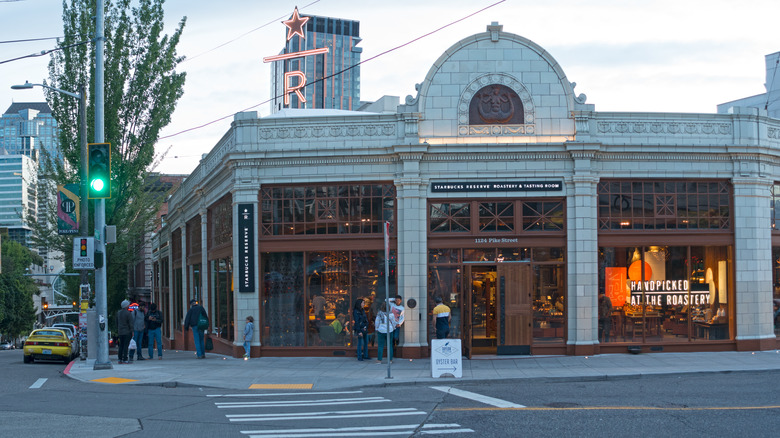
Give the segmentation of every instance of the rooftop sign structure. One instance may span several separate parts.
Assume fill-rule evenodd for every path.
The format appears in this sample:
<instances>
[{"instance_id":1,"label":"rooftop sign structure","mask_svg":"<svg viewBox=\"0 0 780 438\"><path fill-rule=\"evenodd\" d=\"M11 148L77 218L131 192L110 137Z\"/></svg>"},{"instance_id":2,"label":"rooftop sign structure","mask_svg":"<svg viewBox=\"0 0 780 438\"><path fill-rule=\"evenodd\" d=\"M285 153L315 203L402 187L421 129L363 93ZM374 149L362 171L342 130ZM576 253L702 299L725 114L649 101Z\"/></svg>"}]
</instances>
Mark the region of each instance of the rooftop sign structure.
<instances>
[{"instance_id":1,"label":"rooftop sign structure","mask_svg":"<svg viewBox=\"0 0 780 438\"><path fill-rule=\"evenodd\" d=\"M284 104L289 106L289 97L291 93L295 93L304 104L306 100L301 90L306 84L306 77L304 73L299 70L284 72ZM288 28L287 39L288 41L297 35L305 40L305 25L308 21L310 17L301 17L296 6L292 16L289 20L281 21ZM329 49L326 47L272 56L263 58L264 63L328 53ZM297 85L292 83L293 78L298 78Z\"/></svg>"}]
</instances>

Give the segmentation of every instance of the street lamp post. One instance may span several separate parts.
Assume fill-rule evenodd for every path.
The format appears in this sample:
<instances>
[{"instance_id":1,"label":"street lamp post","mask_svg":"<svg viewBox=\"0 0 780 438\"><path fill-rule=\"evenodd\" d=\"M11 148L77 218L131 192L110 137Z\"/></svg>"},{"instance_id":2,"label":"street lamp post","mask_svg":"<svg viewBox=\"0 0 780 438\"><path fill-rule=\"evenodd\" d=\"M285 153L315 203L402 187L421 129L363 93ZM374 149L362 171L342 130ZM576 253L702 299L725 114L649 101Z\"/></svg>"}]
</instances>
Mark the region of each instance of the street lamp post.
<instances>
[{"instance_id":1,"label":"street lamp post","mask_svg":"<svg viewBox=\"0 0 780 438\"><path fill-rule=\"evenodd\" d=\"M80 172L81 177L80 204L79 236L88 236L88 214L89 210L87 200L87 132L85 92L85 85L82 83L78 94L57 88L42 84L33 84L26 81L25 84L11 86L13 90L27 89L31 89L35 86L49 89L75 98L79 100L79 119L81 167ZM82 287L88 285L87 274L87 270L83 269L80 272L80 283ZM86 359L84 353L86 350L82 344L82 359ZM80 299L87 299L88 297L81 296Z\"/></svg>"}]
</instances>

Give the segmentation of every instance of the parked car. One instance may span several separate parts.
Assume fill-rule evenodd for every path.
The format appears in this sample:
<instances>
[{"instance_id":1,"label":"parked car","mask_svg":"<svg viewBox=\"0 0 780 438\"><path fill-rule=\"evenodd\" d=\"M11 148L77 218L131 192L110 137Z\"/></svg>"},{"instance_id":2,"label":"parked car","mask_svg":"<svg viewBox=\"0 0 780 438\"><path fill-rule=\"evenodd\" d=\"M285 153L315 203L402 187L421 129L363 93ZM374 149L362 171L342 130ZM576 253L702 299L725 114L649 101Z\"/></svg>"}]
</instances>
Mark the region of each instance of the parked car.
<instances>
[{"instance_id":1,"label":"parked car","mask_svg":"<svg viewBox=\"0 0 780 438\"><path fill-rule=\"evenodd\" d=\"M15 348L15 346L13 342L9 341L5 341L1 343L0 344L0 350L11 350Z\"/></svg>"},{"instance_id":2,"label":"parked car","mask_svg":"<svg viewBox=\"0 0 780 438\"><path fill-rule=\"evenodd\" d=\"M50 327L57 328L66 329L72 342L72 344L74 355L80 354L80 341L79 332L77 328L74 324L66 323L55 323Z\"/></svg>"},{"instance_id":3,"label":"parked car","mask_svg":"<svg viewBox=\"0 0 780 438\"><path fill-rule=\"evenodd\" d=\"M73 349L71 341L65 331L66 330L55 328L45 328L41 329L33 330L24 343L24 363L31 363L37 360L61 360L66 364L73 356Z\"/></svg>"}]
</instances>

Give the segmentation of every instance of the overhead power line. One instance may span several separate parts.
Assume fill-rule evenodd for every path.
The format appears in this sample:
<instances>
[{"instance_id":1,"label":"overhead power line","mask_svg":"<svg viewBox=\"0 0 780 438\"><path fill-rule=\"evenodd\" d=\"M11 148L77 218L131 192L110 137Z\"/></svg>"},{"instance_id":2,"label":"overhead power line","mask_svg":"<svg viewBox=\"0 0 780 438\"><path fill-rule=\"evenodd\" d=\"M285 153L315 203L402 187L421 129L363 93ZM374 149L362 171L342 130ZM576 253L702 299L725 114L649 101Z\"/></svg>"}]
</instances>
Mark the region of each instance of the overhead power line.
<instances>
[{"instance_id":1,"label":"overhead power line","mask_svg":"<svg viewBox=\"0 0 780 438\"><path fill-rule=\"evenodd\" d=\"M289 16L285 15L270 21L256 28L251 30L213 48L190 57L186 57L183 62L192 60L216 50L236 41L256 31L266 27L272 24L277 23L281 20L288 18ZM301 9L308 7L317 3L322 0L316 0L306 5L301 7Z\"/></svg>"},{"instance_id":2,"label":"overhead power line","mask_svg":"<svg viewBox=\"0 0 780 438\"><path fill-rule=\"evenodd\" d=\"M90 43L92 40L88 40L68 45L47 50L42 50L41 52L23 56L7 60L1 61L0 60L0 64L3 64L14 61L27 58L44 56L53 52L81 45Z\"/></svg>"},{"instance_id":3,"label":"overhead power line","mask_svg":"<svg viewBox=\"0 0 780 438\"><path fill-rule=\"evenodd\" d=\"M411 40L407 42L387 50L340 71L306 84L303 88L313 85L348 71L360 65L373 60L425 38L484 11L505 2L507 0L500 0L461 18L451 22L432 31ZM236 112L227 115L193 127L185 129L169 135L161 137L158 140L168 139L182 134L200 129L221 121L232 117L236 114L247 111L268 103L275 99L282 98L282 95L271 98Z\"/></svg>"}]
</instances>

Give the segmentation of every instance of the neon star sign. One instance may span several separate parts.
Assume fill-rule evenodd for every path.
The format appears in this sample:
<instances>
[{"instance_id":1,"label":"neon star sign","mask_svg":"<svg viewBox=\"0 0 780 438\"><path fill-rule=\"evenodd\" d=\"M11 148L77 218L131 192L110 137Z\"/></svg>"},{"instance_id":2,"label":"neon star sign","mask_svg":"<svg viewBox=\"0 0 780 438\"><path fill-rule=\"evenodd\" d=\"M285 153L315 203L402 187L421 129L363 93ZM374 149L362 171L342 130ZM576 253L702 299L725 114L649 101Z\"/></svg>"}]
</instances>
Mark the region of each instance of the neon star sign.
<instances>
[{"instance_id":1,"label":"neon star sign","mask_svg":"<svg viewBox=\"0 0 780 438\"><path fill-rule=\"evenodd\" d=\"M295 93L301 102L305 104L306 100L301 90L306 84L306 76L301 70L297 70L284 73L284 104L289 106L290 94ZM301 17L296 6L291 18L281 22L288 28L287 37L287 41L298 35L301 39L305 39L305 25L311 17ZM290 59L299 58L321 54L328 53L329 49L326 47L301 51L266 57L262 58L264 63ZM298 85L292 85L292 79L298 78Z\"/></svg>"}]
</instances>

